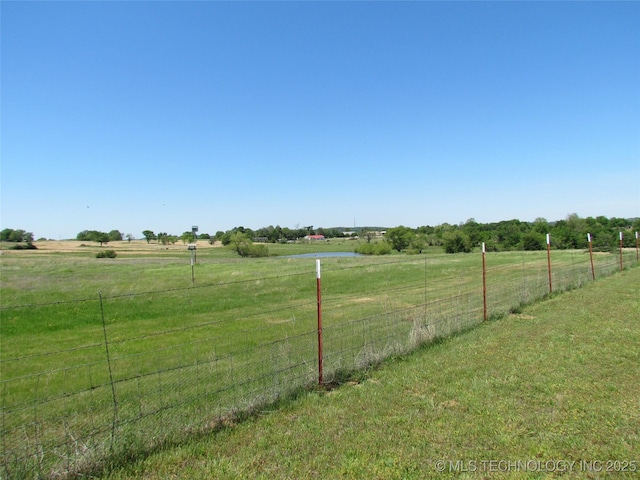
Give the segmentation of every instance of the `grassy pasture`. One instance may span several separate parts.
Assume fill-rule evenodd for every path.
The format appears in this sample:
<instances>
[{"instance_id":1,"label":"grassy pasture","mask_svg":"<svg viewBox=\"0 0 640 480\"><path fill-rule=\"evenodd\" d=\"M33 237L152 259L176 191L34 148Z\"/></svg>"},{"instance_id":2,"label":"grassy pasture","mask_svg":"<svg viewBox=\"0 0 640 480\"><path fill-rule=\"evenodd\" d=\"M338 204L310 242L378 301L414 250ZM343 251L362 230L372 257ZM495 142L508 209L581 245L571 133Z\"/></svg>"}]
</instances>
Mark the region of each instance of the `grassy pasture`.
<instances>
[{"instance_id":1,"label":"grassy pasture","mask_svg":"<svg viewBox=\"0 0 640 480\"><path fill-rule=\"evenodd\" d=\"M190 255L183 247L164 249L153 244L124 242L113 247L118 253L117 259L95 259L96 248L76 244L3 254L0 273L2 304L0 361L2 369L3 455L5 475L10 478L50 475L94 465L109 456L124 456L170 442L176 442L216 425L221 419L308 386L317 379L315 259L278 258L240 259L225 249L208 246L198 250L194 287L191 283ZM322 259L323 302L326 381L331 381L345 372L480 322L482 315L480 255L429 255ZM488 294L492 313L506 312L547 292L546 252L488 254ZM579 286L590 278L589 258L581 252L554 252L555 280L559 289ZM598 275L617 269L617 256L598 255ZM324 245L281 245L287 255L330 248ZM353 248L347 240L342 248Z\"/></svg>"},{"instance_id":2,"label":"grassy pasture","mask_svg":"<svg viewBox=\"0 0 640 480\"><path fill-rule=\"evenodd\" d=\"M640 268L527 307L520 314L512 314L403 357L394 357L377 369L363 371L337 390L304 392L293 402L284 402L277 408L265 408L240 424L230 424L214 433L134 460L117 469L106 471L100 478L112 480L206 479L373 478L380 479L473 478L637 478L640 470L640 399L638 395L640 347Z\"/></svg>"}]
</instances>

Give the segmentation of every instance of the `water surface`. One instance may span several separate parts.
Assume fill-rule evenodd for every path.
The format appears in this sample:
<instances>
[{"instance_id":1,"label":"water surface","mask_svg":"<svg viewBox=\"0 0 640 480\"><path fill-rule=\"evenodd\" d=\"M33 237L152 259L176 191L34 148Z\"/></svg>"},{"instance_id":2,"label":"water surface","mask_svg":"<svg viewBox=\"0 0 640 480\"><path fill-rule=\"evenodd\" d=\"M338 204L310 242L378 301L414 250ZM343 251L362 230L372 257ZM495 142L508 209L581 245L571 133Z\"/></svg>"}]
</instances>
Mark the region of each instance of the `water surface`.
<instances>
[{"instance_id":1,"label":"water surface","mask_svg":"<svg viewBox=\"0 0 640 480\"><path fill-rule=\"evenodd\" d=\"M364 255L358 253L352 252L348 252L342 251L344 252L321 252L300 254L283 256L283 258L318 258L341 257L359 257Z\"/></svg>"}]
</instances>

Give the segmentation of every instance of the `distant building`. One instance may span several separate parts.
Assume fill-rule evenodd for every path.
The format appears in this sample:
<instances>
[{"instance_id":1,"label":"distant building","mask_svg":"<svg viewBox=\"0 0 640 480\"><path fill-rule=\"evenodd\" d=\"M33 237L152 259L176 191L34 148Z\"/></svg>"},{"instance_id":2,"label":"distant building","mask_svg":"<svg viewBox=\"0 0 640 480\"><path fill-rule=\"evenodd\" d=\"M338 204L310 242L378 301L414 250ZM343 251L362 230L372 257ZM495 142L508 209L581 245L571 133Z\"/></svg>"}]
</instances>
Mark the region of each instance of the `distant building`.
<instances>
[{"instance_id":1,"label":"distant building","mask_svg":"<svg viewBox=\"0 0 640 480\"><path fill-rule=\"evenodd\" d=\"M320 241L325 240L325 236L323 235L308 235L304 237L305 240L312 241Z\"/></svg>"}]
</instances>

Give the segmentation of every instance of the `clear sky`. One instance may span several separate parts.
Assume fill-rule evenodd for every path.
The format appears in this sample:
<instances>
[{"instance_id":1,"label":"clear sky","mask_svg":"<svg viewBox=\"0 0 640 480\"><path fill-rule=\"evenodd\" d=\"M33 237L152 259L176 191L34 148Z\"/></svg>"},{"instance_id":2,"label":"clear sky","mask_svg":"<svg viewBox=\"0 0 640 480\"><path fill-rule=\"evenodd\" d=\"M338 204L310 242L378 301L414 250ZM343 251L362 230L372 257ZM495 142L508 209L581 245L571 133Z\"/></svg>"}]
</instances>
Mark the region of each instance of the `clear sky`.
<instances>
[{"instance_id":1,"label":"clear sky","mask_svg":"<svg viewBox=\"0 0 640 480\"><path fill-rule=\"evenodd\" d=\"M195 225L206 234L241 226L255 229L266 226L301 227L432 225L463 222L472 217L483 223L517 218L559 220L574 212L581 216L640 217L640 2L68 2L15 2L1 1L1 227L33 231L35 238L74 238L81 230L119 231L141 237L144 229L180 235Z\"/></svg>"}]
</instances>

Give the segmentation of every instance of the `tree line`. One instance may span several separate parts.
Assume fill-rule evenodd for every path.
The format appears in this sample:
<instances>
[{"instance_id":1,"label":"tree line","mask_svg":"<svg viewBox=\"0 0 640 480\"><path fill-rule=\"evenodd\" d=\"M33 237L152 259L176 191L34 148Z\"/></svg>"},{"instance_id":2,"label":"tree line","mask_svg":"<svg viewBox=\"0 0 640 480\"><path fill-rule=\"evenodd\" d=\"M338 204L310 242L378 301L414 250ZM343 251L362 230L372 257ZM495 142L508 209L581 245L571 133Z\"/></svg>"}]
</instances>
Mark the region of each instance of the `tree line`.
<instances>
[{"instance_id":1,"label":"tree line","mask_svg":"<svg viewBox=\"0 0 640 480\"><path fill-rule=\"evenodd\" d=\"M326 239L335 238L344 238L352 234L345 234L345 229L335 228L325 228L321 227L315 228L311 225L293 229L287 227L275 226L269 226L254 230L242 226L234 228L225 232L219 231L215 233L215 238L224 244L228 244L232 236L239 233L264 243L285 243L297 240L309 235L323 235Z\"/></svg>"},{"instance_id":2,"label":"tree line","mask_svg":"<svg viewBox=\"0 0 640 480\"><path fill-rule=\"evenodd\" d=\"M357 251L367 254L386 254L392 251L411 253L420 253L429 247L441 247L448 253L470 252L484 243L488 251L531 250L542 250L546 248L546 234L550 235L551 247L557 249L588 249L587 233L591 235L593 248L597 251L613 251L619 246L619 233L623 232L623 247L635 247L635 232L640 231L640 218L629 219L603 216L582 218L574 213L562 220L550 222L543 218L537 218L532 223L515 219L491 223L478 223L472 218L457 225L445 223L435 226L422 226L415 228L402 226L386 229L382 227L327 228L308 226L292 229L273 225L255 230L239 226L226 231L218 231L213 235L202 233L197 235L197 239L213 243L217 241L233 249L243 256L262 256L266 250L252 245L256 243L283 243L292 242L310 235L322 235L327 239L357 236L366 242L358 244ZM132 233L124 235L118 230L105 231L85 230L77 234L76 240L98 242L101 246L111 241L134 240ZM162 244L191 243L196 240L194 232L188 231L179 236L163 232L155 233L151 230L145 230L141 233L148 243L155 241ZM0 240L33 247L33 234L24 230L6 228L0 232ZM385 231L384 236L377 235L381 231Z\"/></svg>"},{"instance_id":3,"label":"tree line","mask_svg":"<svg viewBox=\"0 0 640 480\"><path fill-rule=\"evenodd\" d=\"M619 247L619 233L623 232L623 247L635 247L635 232L640 230L640 219L608 218L603 216L582 218L575 214L570 214L563 220L549 222L543 218L538 218L532 222L524 222L517 219L486 224L478 223L472 218L458 225L442 224L435 227L423 226L413 229L401 226L387 230L385 239L396 251L420 252L428 246L442 246L447 253L469 252L485 243L487 251L531 250L546 250L546 235L549 234L551 247L557 249L585 249L589 247L587 234L591 235L593 249L597 251L612 251Z\"/></svg>"},{"instance_id":4,"label":"tree line","mask_svg":"<svg viewBox=\"0 0 640 480\"><path fill-rule=\"evenodd\" d=\"M119 241L123 240L123 234L118 230L112 230L108 233L94 230L85 230L77 234L76 240L83 241L91 241L95 242L100 243L101 246L111 241Z\"/></svg>"},{"instance_id":5,"label":"tree line","mask_svg":"<svg viewBox=\"0 0 640 480\"><path fill-rule=\"evenodd\" d=\"M308 235L322 235L326 238L335 238L348 236L339 228L321 228L314 229L313 226L306 226L301 228L291 229L287 227L273 226L263 227L256 230L242 226L238 226L226 231L218 231L213 235L206 233L201 233L197 234L197 239L208 240L212 243L218 241L224 245L229 245L233 236L237 234L241 234L252 241L264 243L284 243L302 238ZM178 236L165 233L155 233L151 230L144 230L142 233L147 242L156 241L160 243L175 243L180 240L187 243L193 242L195 238L193 231L186 231L182 235Z\"/></svg>"},{"instance_id":6,"label":"tree line","mask_svg":"<svg viewBox=\"0 0 640 480\"><path fill-rule=\"evenodd\" d=\"M33 243L34 239L33 233L20 229L16 229L4 228L0 233L0 241L5 242L9 242L14 243L13 249L19 250L22 249L38 249Z\"/></svg>"},{"instance_id":7,"label":"tree line","mask_svg":"<svg viewBox=\"0 0 640 480\"><path fill-rule=\"evenodd\" d=\"M25 243L33 243L34 239L33 233L20 229L16 229L4 228L0 233L0 241L8 242Z\"/></svg>"},{"instance_id":8,"label":"tree line","mask_svg":"<svg viewBox=\"0 0 640 480\"><path fill-rule=\"evenodd\" d=\"M623 247L635 247L635 232L640 230L640 218L630 219L603 216L582 218L574 213L562 220L550 222L540 217L531 222L521 221L516 219L491 223L479 223L472 218L458 225L445 223L435 226L422 226L415 228L402 226L386 229L382 227L332 228L316 228L309 226L293 229L277 226L269 226L254 230L241 226L225 231L217 231L215 235L203 234L197 236L201 239L208 239L211 244L218 241L236 251L243 256L263 256L267 250L250 245L257 243L284 243L298 240L308 235L323 235L326 239L356 236L366 242L358 244L356 251L360 253L381 255L393 252L421 253L429 247L442 247L446 253L470 252L484 243L487 251L536 250L546 250L546 234L550 235L551 247L555 249L588 249L587 233L591 235L593 248L597 251L612 251L619 247L619 233L623 231ZM180 238L185 242L194 240L192 232L185 232L181 237L169 236L162 234L155 235L152 231L146 229L143 233L148 242L156 239L160 242ZM380 236L379 231L384 231L384 236Z\"/></svg>"}]
</instances>

